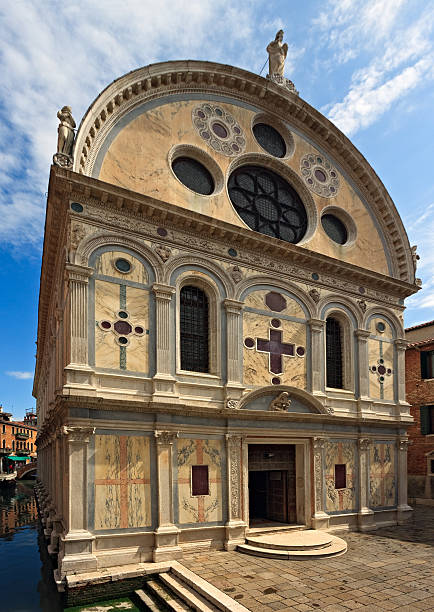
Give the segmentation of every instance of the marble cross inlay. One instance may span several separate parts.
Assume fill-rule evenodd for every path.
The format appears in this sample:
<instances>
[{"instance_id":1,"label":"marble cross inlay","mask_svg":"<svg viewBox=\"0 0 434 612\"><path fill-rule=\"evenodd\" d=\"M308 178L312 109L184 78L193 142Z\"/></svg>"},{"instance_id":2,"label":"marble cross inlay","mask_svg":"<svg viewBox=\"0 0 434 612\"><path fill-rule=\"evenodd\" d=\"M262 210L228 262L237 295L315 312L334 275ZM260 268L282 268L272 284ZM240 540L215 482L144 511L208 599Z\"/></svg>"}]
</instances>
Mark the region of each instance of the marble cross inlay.
<instances>
[{"instance_id":1,"label":"marble cross inlay","mask_svg":"<svg viewBox=\"0 0 434 612\"><path fill-rule=\"evenodd\" d=\"M269 339L264 339L256 338L256 348L258 352L262 352L269 353L269 371L277 375L283 373L283 366L282 357L283 355L290 356L294 356L295 352L295 344L287 343L282 342L282 331L270 329L269 332Z\"/></svg>"},{"instance_id":2,"label":"marble cross inlay","mask_svg":"<svg viewBox=\"0 0 434 612\"><path fill-rule=\"evenodd\" d=\"M115 340L120 348L120 369L127 369L126 358L126 348L130 342L130 334L137 336L142 336L149 333L142 324L137 325L131 321L129 312L126 309L126 285L120 285L120 310L115 313L115 319L111 321L107 320L96 321L99 328L105 332L113 332L115 336Z\"/></svg>"}]
</instances>

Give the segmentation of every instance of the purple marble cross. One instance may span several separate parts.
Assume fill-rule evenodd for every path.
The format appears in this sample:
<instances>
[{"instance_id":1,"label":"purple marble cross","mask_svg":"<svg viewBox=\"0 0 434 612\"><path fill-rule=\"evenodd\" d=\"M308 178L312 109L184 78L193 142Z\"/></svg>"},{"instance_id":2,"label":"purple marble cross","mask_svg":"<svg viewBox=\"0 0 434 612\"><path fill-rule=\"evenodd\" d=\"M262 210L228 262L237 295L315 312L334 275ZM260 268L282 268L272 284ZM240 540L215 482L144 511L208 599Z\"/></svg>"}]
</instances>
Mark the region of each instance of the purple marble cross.
<instances>
[{"instance_id":1,"label":"purple marble cross","mask_svg":"<svg viewBox=\"0 0 434 612\"><path fill-rule=\"evenodd\" d=\"M282 355L294 356L295 345L293 344L282 342L282 331L270 329L270 335L269 340L257 338L256 341L256 351L269 353L269 371L277 375L283 373Z\"/></svg>"}]
</instances>

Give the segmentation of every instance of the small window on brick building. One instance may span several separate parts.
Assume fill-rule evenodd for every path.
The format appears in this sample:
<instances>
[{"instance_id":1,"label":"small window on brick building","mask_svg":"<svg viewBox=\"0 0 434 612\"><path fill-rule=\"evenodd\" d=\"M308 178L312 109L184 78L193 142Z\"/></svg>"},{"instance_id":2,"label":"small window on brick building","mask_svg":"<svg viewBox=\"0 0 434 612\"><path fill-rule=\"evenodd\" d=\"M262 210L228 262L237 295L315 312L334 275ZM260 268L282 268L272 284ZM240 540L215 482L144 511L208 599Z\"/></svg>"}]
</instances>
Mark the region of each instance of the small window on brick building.
<instances>
[{"instance_id":1,"label":"small window on brick building","mask_svg":"<svg viewBox=\"0 0 434 612\"><path fill-rule=\"evenodd\" d=\"M205 495L209 495L209 479L208 466L199 465L197 466L192 466L192 472L191 476L192 484L192 496Z\"/></svg>"},{"instance_id":2,"label":"small window on brick building","mask_svg":"<svg viewBox=\"0 0 434 612\"><path fill-rule=\"evenodd\" d=\"M420 406L420 418L421 434L424 435L434 434L434 406Z\"/></svg>"},{"instance_id":3,"label":"small window on brick building","mask_svg":"<svg viewBox=\"0 0 434 612\"><path fill-rule=\"evenodd\" d=\"M434 379L434 350L429 351L420 351L421 367L421 379Z\"/></svg>"},{"instance_id":4,"label":"small window on brick building","mask_svg":"<svg viewBox=\"0 0 434 612\"><path fill-rule=\"evenodd\" d=\"M430 459L430 474L433 475L434 473L434 459Z\"/></svg>"},{"instance_id":5,"label":"small window on brick building","mask_svg":"<svg viewBox=\"0 0 434 612\"><path fill-rule=\"evenodd\" d=\"M346 488L346 464L336 464L335 467L335 489L341 489Z\"/></svg>"}]
</instances>

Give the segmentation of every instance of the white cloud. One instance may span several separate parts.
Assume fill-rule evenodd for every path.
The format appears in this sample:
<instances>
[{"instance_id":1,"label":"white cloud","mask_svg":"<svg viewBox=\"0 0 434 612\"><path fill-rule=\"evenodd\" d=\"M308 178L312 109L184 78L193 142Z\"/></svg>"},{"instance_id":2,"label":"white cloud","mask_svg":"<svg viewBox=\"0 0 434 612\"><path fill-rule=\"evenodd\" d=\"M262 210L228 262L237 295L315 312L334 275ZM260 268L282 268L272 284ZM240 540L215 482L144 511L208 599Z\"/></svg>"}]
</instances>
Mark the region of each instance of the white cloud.
<instances>
[{"instance_id":1,"label":"white cloud","mask_svg":"<svg viewBox=\"0 0 434 612\"><path fill-rule=\"evenodd\" d=\"M49 168L57 139L57 109L66 104L71 105L77 124L91 102L108 83L129 71L152 62L183 58L193 58L227 62L235 48L241 49L239 64L256 71L262 63L265 53L263 45L255 43L255 8L258 1L241 0L234 5L230 0L215 0L211 3L200 0L160 0L157 5L153 0L96 1L78 0L72 3L36 3L32 0L0 3L0 38L2 42L0 61L2 84L0 91L0 136L3 152L0 157L0 242L41 244L45 203L43 195L46 191ZM262 10L264 20L267 11Z\"/></svg>"},{"instance_id":2,"label":"white cloud","mask_svg":"<svg viewBox=\"0 0 434 612\"><path fill-rule=\"evenodd\" d=\"M7 375L17 379L22 380L32 379L33 377L33 372L29 372L11 371L7 371L6 373Z\"/></svg>"},{"instance_id":3,"label":"white cloud","mask_svg":"<svg viewBox=\"0 0 434 612\"><path fill-rule=\"evenodd\" d=\"M430 76L434 54L419 60L413 65L405 68L398 74L386 79L381 66L373 65L366 70L356 74L349 91L342 102L336 103L330 110L328 114L330 120L334 123L346 134L350 136L360 129L368 127L390 108L393 103L419 85L426 76Z\"/></svg>"},{"instance_id":4,"label":"white cloud","mask_svg":"<svg viewBox=\"0 0 434 612\"><path fill-rule=\"evenodd\" d=\"M317 27L324 32L323 44L333 49L335 61L343 63L358 57L365 59L365 67L354 70L348 89L342 100L322 109L343 132L350 136L374 123L379 117L389 110L394 103L406 97L410 92L434 79L434 46L432 35L434 24L434 10L423 11L421 16L411 13L406 2L395 0L369 0L360 10L360 3L353 0L346 0L343 4L330 0L328 7L336 17L336 27L332 28L322 15L317 23Z\"/></svg>"}]
</instances>

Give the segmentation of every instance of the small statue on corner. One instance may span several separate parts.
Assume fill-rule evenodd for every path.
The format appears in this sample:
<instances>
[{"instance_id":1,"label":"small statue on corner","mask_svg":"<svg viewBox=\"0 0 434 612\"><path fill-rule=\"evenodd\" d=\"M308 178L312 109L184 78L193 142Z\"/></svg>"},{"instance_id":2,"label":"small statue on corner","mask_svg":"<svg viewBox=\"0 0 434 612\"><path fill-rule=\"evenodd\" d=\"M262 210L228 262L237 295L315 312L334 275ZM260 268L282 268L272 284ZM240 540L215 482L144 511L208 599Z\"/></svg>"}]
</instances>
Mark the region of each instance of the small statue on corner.
<instances>
[{"instance_id":1,"label":"small statue on corner","mask_svg":"<svg viewBox=\"0 0 434 612\"><path fill-rule=\"evenodd\" d=\"M53 157L53 163L62 167L71 168L73 164L73 160L72 153L74 141L74 129L76 128L76 124L72 116L70 106L65 106L60 110L58 111L57 116L60 122L58 128L58 133L57 152Z\"/></svg>"}]
</instances>

